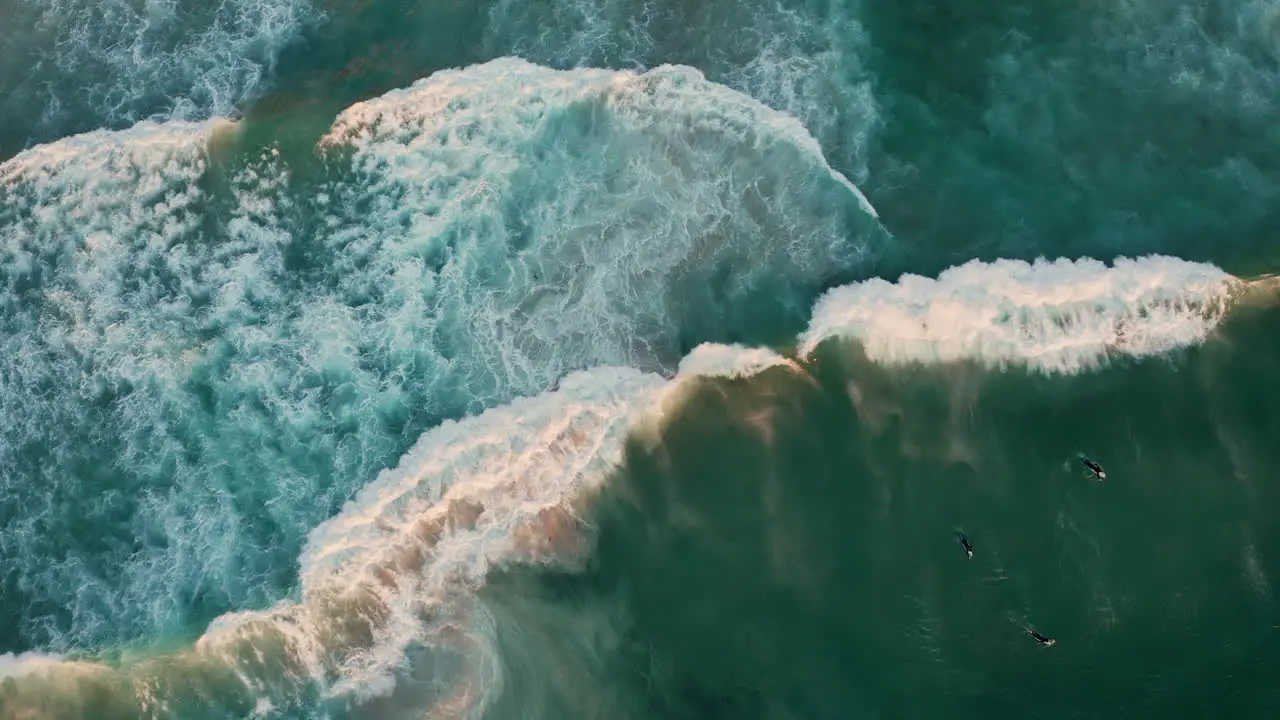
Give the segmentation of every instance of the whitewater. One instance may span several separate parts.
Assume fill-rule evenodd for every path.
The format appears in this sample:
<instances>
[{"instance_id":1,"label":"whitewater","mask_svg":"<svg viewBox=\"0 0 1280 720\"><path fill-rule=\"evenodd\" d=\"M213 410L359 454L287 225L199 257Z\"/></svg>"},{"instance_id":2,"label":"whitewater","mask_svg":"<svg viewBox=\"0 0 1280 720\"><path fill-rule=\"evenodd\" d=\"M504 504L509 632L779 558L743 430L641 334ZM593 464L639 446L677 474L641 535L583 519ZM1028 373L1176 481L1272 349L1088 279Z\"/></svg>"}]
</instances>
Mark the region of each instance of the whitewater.
<instances>
[{"instance_id":1,"label":"whitewater","mask_svg":"<svg viewBox=\"0 0 1280 720\"><path fill-rule=\"evenodd\" d=\"M661 454L676 423L705 409L704 395L793 382L818 389L833 364L890 373L1007 373L1057 381L1194 361L1200 348L1235 345L1222 329L1250 313L1272 313L1276 293L1256 224L1275 195L1270 150L1232 152L1228 135L1205 131L1226 151L1173 157L1182 137L1172 121L1157 139L1135 140L1051 128L1083 86L1054 79L1077 40L1046 39L1043 59L1015 39L989 63L983 93L994 99L971 127L948 126L973 108L932 116L869 51L892 12L837 4L711 7L685 23L668 4L578 3L555 22L536 7L486 3L472 53L410 78L412 62L371 86L341 87L305 70L300 42L363 12L346 4L273 1L196 10L176 3L18 3L14 17L35 29L0 60L0 419L0 600L0 718L490 717L526 689L510 672L508 606L493 599L492 577L521 570L589 576L602 526L594 508L640 449ZM1214 99L1239 133L1266 124L1274 39L1253 33L1247 13L1210 44L1180 45L1203 20L1165 7L1139 12L1128 6L1084 25L1169 19L1150 41L1168 51L1125 66L1136 81L1168 76L1172 103ZM1185 161L1184 187L1107 159L1131 140L1149 167ZM1014 133L1030 175L1006 179L1007 165L974 148ZM1226 217L1241 227L1217 257L1195 244ZM1025 185L1043 179L1051 208L1027 219ZM1079 143L1067 162L1038 162L1047 138ZM936 164L972 171L967 180L923 186ZM388 46L416 47L392 22L368 35ZM1088 205L1128 185L1138 188L1125 208ZM939 142L907 162L900 133ZM700 46L688 34L721 22L725 40ZM325 97L319 108L287 96L294 81ZM315 63L327 79L356 60L326 56ZM53 47L65 49L23 74L15 64ZM1264 560L1253 559L1252 583L1269 599ZM1195 204L1220 198L1224 211L1191 220ZM1128 52L1114 29L1100 64ZM425 7L405 25L435 22L445 10ZM1030 77L1053 89L1028 101Z\"/></svg>"}]
</instances>

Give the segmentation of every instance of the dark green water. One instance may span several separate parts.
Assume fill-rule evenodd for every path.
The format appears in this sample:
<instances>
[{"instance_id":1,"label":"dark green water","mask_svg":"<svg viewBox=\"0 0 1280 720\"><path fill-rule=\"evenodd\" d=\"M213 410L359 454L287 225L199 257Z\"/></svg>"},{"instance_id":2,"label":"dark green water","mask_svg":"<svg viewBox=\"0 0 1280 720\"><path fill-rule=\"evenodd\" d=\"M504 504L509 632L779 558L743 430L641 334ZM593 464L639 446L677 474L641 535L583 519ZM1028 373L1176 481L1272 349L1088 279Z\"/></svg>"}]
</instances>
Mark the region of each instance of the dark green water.
<instances>
[{"instance_id":1,"label":"dark green water","mask_svg":"<svg viewBox=\"0 0 1280 720\"><path fill-rule=\"evenodd\" d=\"M1280 614L1271 583L1280 569L1280 529L1276 524L1280 379L1268 370L1280 361L1280 313L1251 307L1230 320L1220 338L1172 360L1141 362L1067 379L971 367L884 369L861 360L852 345L828 342L809 366L810 379L780 368L745 381L707 380L657 444L633 442L626 468L595 505L600 547L583 577L503 578L487 591L498 608L516 603L500 634L516 645L563 627L560 644L545 643L534 677L572 674L575 682L560 698L566 717L758 718L931 718L1270 717L1280 709L1280 690L1274 682ZM546 602L579 619L540 628L507 592ZM1082 449L1105 466L1105 483L1088 478L1074 457ZM601 656L627 672L582 672ZM1028 624L1058 641L1043 648L1023 631ZM976 548L968 561L954 534L962 528Z\"/></svg>"}]
</instances>

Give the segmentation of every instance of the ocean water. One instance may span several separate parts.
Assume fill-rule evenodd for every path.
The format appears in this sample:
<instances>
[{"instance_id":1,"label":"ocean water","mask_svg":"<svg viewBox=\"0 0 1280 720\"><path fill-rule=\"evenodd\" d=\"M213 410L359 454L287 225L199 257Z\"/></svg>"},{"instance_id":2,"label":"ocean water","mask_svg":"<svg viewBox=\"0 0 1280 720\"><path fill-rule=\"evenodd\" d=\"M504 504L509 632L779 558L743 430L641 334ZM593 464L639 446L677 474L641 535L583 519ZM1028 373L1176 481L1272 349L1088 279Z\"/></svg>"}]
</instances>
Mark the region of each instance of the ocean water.
<instances>
[{"instance_id":1,"label":"ocean water","mask_svg":"<svg viewBox=\"0 0 1280 720\"><path fill-rule=\"evenodd\" d=\"M1280 7L1267 0L1085 3L844 0L456 2L4 0L0 63L0 718L602 718L1275 717L1277 664L1280 468L1280 241L1273 237L1280 190ZM1104 482L1083 471L1081 452L1107 468Z\"/></svg>"}]
</instances>

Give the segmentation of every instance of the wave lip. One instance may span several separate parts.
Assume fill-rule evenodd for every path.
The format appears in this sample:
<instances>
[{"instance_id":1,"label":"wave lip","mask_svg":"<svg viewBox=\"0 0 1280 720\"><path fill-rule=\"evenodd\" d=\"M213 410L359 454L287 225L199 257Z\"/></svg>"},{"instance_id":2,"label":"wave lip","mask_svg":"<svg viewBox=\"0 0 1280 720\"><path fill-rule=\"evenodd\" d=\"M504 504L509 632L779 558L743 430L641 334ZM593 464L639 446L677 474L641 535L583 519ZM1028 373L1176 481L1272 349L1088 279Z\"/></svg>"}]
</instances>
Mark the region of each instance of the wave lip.
<instances>
[{"instance_id":1,"label":"wave lip","mask_svg":"<svg viewBox=\"0 0 1280 720\"><path fill-rule=\"evenodd\" d=\"M827 163L817 143L798 121L685 67L664 66L642 73L589 69L553 70L510 57L462 69L438 72L406 88L351 106L339 116L317 147L325 156L349 162L355 182L339 182L333 192L335 254L356 247L379 271L367 294L405 299L404 327L435 322L434 337L446 337L455 361L439 385L485 393L485 403L503 402L514 393L538 392L571 371L604 363L667 372L681 359L681 335L715 340L729 327L750 327L756 307L797 306L829 277L856 267L884 235L862 193Z\"/></svg>"},{"instance_id":2,"label":"wave lip","mask_svg":"<svg viewBox=\"0 0 1280 720\"><path fill-rule=\"evenodd\" d=\"M343 112L320 143L322 147L350 143L368 151L379 136L389 134L412 145L414 135L424 135L442 144L482 129L473 124L467 133L442 133L442 121L459 112L475 124L474 110L498 101L507 106L515 92L517 124L508 142L539 126L547 109L565 100L584 102L603 100L601 107L613 110L613 118L627 123L660 108L663 115L650 121L670 129L728 137L763 150L774 144L788 144L809 157L855 198L868 215L878 215L868 200L850 180L826 163L818 142L799 120L727 87L707 81L702 72L687 66L662 65L643 73L594 69L555 71L514 57L504 57L458 71L442 71L423 79L406 89L391 91L378 98L358 103Z\"/></svg>"},{"instance_id":3,"label":"wave lip","mask_svg":"<svg viewBox=\"0 0 1280 720\"><path fill-rule=\"evenodd\" d=\"M741 378L756 375L772 367L778 366L797 367L794 362L767 348L749 348L739 345L728 345L704 343L689 353L680 363L677 377L714 377Z\"/></svg>"},{"instance_id":4,"label":"wave lip","mask_svg":"<svg viewBox=\"0 0 1280 720\"><path fill-rule=\"evenodd\" d=\"M582 502L622 465L626 437L660 422L678 401L683 384L695 377L743 377L791 362L769 351L707 343L690 352L674 380L628 368L599 367L566 375L555 390L530 398L521 398L472 418L448 422L426 433L393 470L385 471L334 518L313 530L301 559L304 607L356 609L369 626L371 643L349 654L342 664L342 677L328 691L333 695L389 692L394 684L392 674L411 646L425 643L462 663L436 707L453 707L465 696L480 705L502 687L482 609L473 595L493 565L547 563L571 567L585 558L589 545L588 526L578 515Z\"/></svg>"},{"instance_id":5,"label":"wave lip","mask_svg":"<svg viewBox=\"0 0 1280 720\"><path fill-rule=\"evenodd\" d=\"M877 278L828 291L816 305L810 325L801 338L801 353L807 355L828 338L845 338L861 342L869 359L886 365L973 360L995 368L1018 364L1049 374L1072 374L1095 367L1112 355L1150 356L1202 342L1225 316L1242 285L1238 280L1214 266L1159 255L1134 259L1118 258L1111 267L1092 259L1024 262L1004 259L989 263L974 261L944 271L936 280L907 274L894 284Z\"/></svg>"},{"instance_id":6,"label":"wave lip","mask_svg":"<svg viewBox=\"0 0 1280 720\"><path fill-rule=\"evenodd\" d=\"M574 568L590 548L589 527L579 516L580 504L622 464L627 436L668 410L683 383L694 377L738 377L789 362L766 351L704 344L675 380L629 368L599 367L567 375L554 390L428 430L394 468L383 472L330 520L313 529L301 558L301 598L258 611L229 613L214 621L194 646L166 656L143 658L116 666L48 657L19 658L15 665L28 679L20 686L0 687L0 702L18 710L39 709L49 696L58 696L65 717L93 717L87 694L105 692L121 714L149 708L163 717L182 717L183 708L208 704L207 687L217 684L217 700L229 707L286 708L304 706L318 698L341 704L394 696L401 673L426 671L430 676L430 693L414 687L414 703L425 703L429 717L453 717L480 710L504 686L487 612L475 594L495 565L547 563Z\"/></svg>"}]
</instances>

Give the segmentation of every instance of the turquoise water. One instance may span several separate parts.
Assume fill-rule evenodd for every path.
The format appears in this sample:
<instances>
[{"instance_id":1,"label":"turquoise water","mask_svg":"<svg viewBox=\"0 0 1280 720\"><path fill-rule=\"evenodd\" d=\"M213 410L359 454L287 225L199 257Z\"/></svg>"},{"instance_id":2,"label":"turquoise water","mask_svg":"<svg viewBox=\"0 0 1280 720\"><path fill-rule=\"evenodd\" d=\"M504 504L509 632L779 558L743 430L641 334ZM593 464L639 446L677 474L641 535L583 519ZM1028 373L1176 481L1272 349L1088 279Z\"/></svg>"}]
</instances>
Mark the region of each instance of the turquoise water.
<instances>
[{"instance_id":1,"label":"turquoise water","mask_svg":"<svg viewBox=\"0 0 1280 720\"><path fill-rule=\"evenodd\" d=\"M239 0L219 4L12 1L0 37L0 663L0 718L773 717L1271 717L1280 703L1266 670L1276 664L1275 407L1279 407L1275 226L1280 13L1265 2L1000 3L967 10L932 2L382 2ZM1075 457L1083 451L1107 467L1105 483L1087 478ZM1039 647L1027 626L1058 640Z\"/></svg>"}]
</instances>

